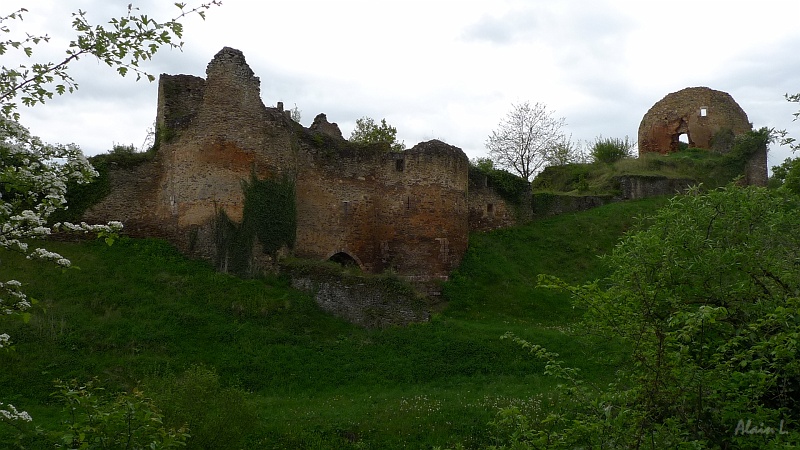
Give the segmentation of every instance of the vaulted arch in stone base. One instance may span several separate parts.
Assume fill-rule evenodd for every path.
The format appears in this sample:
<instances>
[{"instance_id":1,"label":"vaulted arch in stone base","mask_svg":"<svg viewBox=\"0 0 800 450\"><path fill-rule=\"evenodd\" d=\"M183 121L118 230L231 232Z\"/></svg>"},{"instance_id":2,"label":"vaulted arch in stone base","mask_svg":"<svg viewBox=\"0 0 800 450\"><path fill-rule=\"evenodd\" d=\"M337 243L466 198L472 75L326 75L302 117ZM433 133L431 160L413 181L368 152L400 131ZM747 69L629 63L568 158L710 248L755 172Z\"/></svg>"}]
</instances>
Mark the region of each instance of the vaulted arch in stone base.
<instances>
[{"instance_id":1,"label":"vaulted arch in stone base","mask_svg":"<svg viewBox=\"0 0 800 450\"><path fill-rule=\"evenodd\" d=\"M351 266L357 266L363 270L364 268L363 264L358 257L349 252L345 250L338 250L329 255L328 260L334 262L346 267Z\"/></svg>"}]
</instances>

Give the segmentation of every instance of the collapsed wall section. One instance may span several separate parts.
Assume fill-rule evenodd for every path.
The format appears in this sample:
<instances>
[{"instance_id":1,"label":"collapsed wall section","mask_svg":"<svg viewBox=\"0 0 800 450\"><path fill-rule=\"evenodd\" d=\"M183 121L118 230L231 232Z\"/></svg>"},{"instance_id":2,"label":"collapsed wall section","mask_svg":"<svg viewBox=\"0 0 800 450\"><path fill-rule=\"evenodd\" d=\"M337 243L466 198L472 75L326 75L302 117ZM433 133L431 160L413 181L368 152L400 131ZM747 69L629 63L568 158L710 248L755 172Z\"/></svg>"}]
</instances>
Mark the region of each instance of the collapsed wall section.
<instances>
[{"instance_id":1,"label":"collapsed wall section","mask_svg":"<svg viewBox=\"0 0 800 450\"><path fill-rule=\"evenodd\" d=\"M302 164L304 169L298 173L297 192L298 226L296 249L298 256L328 259L337 255L346 255L365 270L374 273L389 269L413 279L424 281L445 278L457 265L466 250L468 234L467 209L467 156L459 149L438 141L425 142L403 152L390 152L382 145L360 146L341 142L337 148L310 145L302 153L306 159Z\"/></svg>"}]
</instances>

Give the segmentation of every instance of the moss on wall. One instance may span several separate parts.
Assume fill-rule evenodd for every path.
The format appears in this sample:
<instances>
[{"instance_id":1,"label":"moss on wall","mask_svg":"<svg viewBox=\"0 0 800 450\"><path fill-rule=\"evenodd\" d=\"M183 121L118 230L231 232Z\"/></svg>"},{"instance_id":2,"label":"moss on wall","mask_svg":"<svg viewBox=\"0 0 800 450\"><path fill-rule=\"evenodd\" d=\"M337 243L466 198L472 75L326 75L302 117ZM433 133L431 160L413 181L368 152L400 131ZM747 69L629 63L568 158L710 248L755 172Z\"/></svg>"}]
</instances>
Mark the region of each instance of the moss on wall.
<instances>
[{"instance_id":1,"label":"moss on wall","mask_svg":"<svg viewBox=\"0 0 800 450\"><path fill-rule=\"evenodd\" d=\"M218 212L215 225L216 265L219 270L242 275L253 275L253 259L264 254L275 257L282 248L292 249L296 238L296 220L295 187L293 182L287 178L259 180L254 174L249 181L242 183L244 198L243 218L240 224L230 219L223 209Z\"/></svg>"}]
</instances>

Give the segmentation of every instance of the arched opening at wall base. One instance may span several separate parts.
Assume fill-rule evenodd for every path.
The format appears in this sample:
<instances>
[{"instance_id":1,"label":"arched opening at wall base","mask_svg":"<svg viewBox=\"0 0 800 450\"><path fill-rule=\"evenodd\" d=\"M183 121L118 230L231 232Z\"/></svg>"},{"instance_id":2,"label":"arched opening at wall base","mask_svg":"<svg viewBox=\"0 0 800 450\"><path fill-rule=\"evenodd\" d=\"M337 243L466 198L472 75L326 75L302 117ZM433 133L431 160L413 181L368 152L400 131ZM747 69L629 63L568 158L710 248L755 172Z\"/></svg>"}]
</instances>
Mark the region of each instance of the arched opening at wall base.
<instances>
[{"instance_id":1,"label":"arched opening at wall base","mask_svg":"<svg viewBox=\"0 0 800 450\"><path fill-rule=\"evenodd\" d=\"M344 267L357 267L363 270L363 266L358 258L345 251L339 251L332 254L328 259L330 261L338 264Z\"/></svg>"}]
</instances>

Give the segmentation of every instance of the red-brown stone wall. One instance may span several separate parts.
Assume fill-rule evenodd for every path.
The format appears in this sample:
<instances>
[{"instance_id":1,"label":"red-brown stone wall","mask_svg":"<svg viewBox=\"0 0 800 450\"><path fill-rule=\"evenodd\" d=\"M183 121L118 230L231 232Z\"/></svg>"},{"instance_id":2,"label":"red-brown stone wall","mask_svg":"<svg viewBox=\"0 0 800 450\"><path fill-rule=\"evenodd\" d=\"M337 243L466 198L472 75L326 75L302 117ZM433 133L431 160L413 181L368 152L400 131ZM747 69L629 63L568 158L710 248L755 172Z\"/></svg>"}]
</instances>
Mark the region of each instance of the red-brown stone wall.
<instances>
[{"instance_id":1,"label":"red-brown stone wall","mask_svg":"<svg viewBox=\"0 0 800 450\"><path fill-rule=\"evenodd\" d=\"M402 153L390 153L386 147L354 145L336 136L303 129L278 109L265 107L260 97L260 84L238 50L224 48L208 65L206 80L188 75L162 77L157 122L162 135L156 160L113 182L113 194L96 208L94 217L119 219L139 230L158 229L150 235L165 236L186 252L211 259L215 258L214 219L223 210L233 222L242 220L244 201L242 183L254 175L259 179L286 177L295 182L297 221L295 252L298 256L325 259L343 251L371 273L390 269L416 280L444 279L459 263L468 245L468 212L467 197L468 159L462 150L438 141L424 142ZM189 96L172 100L172 95Z\"/></svg>"},{"instance_id":2,"label":"red-brown stone wall","mask_svg":"<svg viewBox=\"0 0 800 450\"><path fill-rule=\"evenodd\" d=\"M752 127L746 114L728 93L703 87L696 87L684 89L666 96L651 107L641 121L638 133L639 154L654 152L665 154L678 150L678 137L682 134L687 134L690 147L705 149L711 149L713 136L720 131L729 130L735 135L749 132Z\"/></svg>"},{"instance_id":3,"label":"red-brown stone wall","mask_svg":"<svg viewBox=\"0 0 800 450\"><path fill-rule=\"evenodd\" d=\"M340 252L350 255L366 270L376 272L391 268L401 274L429 278L445 277L458 263L466 250L468 233L466 198L468 160L462 151L441 142L430 141L402 153L379 152L372 149L355 149L335 155L316 152L308 152L309 161L298 174L297 189L298 228L296 252L299 256L326 258Z\"/></svg>"}]
</instances>

